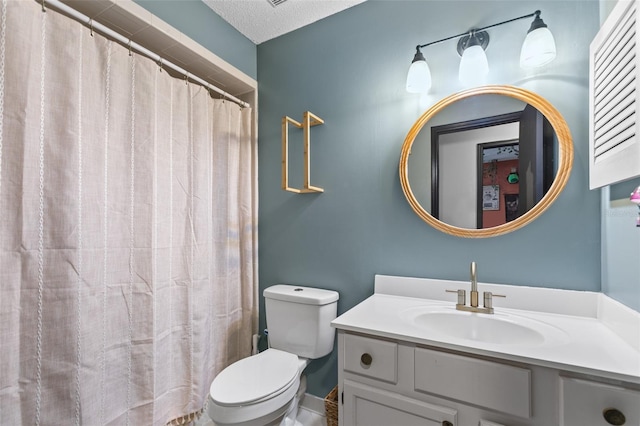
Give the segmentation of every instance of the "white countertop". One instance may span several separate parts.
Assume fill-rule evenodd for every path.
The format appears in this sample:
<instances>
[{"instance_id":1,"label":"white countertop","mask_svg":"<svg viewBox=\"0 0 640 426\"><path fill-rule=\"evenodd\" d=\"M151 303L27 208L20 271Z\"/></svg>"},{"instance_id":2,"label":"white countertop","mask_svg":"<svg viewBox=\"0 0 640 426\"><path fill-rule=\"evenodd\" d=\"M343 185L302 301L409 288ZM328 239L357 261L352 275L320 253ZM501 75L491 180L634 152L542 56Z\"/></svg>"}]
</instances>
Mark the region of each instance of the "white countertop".
<instances>
[{"instance_id":1,"label":"white countertop","mask_svg":"<svg viewBox=\"0 0 640 426\"><path fill-rule=\"evenodd\" d=\"M478 290L508 295L506 299L494 299L495 315L514 315L549 324L563 331L562 338L542 345L498 344L452 337L430 331L403 319L403 312L429 305L446 309L455 307L456 295L445 293L445 289L466 289L469 294L469 283L453 281L383 276L376 276L376 293L335 319L331 325L338 329L399 340L524 363L640 384L640 314L600 293L478 283Z\"/></svg>"}]
</instances>

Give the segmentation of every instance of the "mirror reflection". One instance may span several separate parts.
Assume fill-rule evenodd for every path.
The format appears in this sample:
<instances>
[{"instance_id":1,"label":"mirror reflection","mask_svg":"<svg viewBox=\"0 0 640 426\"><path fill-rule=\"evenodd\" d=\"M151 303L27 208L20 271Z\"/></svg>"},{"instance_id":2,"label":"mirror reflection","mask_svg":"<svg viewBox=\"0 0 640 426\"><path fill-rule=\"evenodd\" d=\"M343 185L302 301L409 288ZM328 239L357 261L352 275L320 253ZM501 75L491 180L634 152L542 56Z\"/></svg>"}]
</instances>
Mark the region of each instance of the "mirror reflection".
<instances>
[{"instance_id":1,"label":"mirror reflection","mask_svg":"<svg viewBox=\"0 0 640 426\"><path fill-rule=\"evenodd\" d=\"M407 167L408 179L417 202L436 219L454 227L469 229L485 229L503 225L517 219L535 207L550 189L557 171L558 143L557 137L548 119L533 106L519 99L499 94L481 94L458 100L441 109L429 119L417 134L412 145Z\"/></svg>"}]
</instances>

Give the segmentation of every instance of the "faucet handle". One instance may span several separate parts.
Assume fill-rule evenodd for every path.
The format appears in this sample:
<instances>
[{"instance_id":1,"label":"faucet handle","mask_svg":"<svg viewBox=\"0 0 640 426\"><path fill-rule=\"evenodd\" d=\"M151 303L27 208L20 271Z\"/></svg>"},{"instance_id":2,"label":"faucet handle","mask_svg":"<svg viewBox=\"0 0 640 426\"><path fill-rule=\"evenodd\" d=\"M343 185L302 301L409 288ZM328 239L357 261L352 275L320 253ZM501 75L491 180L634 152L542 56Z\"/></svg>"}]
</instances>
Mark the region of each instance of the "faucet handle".
<instances>
[{"instance_id":1,"label":"faucet handle","mask_svg":"<svg viewBox=\"0 0 640 426\"><path fill-rule=\"evenodd\" d=\"M508 297L506 295L494 294L492 292L486 291L483 293L483 297L484 301L483 306L486 308L493 308L492 301L493 297L500 297L504 298Z\"/></svg>"},{"instance_id":2,"label":"faucet handle","mask_svg":"<svg viewBox=\"0 0 640 426\"><path fill-rule=\"evenodd\" d=\"M458 290L445 290L446 292L451 293L457 293L458 297L457 302L458 305L465 305L466 303L466 292L463 288Z\"/></svg>"}]
</instances>

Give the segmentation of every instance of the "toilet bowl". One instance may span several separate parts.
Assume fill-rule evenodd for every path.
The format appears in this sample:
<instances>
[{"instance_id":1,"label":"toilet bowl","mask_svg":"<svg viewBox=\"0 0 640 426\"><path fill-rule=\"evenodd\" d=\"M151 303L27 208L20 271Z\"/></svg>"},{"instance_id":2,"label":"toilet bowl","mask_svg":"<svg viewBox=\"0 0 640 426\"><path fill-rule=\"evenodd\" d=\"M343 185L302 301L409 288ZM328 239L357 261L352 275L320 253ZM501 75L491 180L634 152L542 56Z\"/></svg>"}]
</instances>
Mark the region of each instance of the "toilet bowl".
<instances>
[{"instance_id":1,"label":"toilet bowl","mask_svg":"<svg viewBox=\"0 0 640 426\"><path fill-rule=\"evenodd\" d=\"M317 359L330 353L333 348L335 331L329 324L336 317L338 293L334 291L287 285L275 285L264 290L266 319L269 327L269 342L271 347L265 351L238 361L224 369L211 384L207 413L217 426L257 426L294 425L299 401L306 390L306 379L302 374L311 359Z\"/></svg>"},{"instance_id":2,"label":"toilet bowl","mask_svg":"<svg viewBox=\"0 0 640 426\"><path fill-rule=\"evenodd\" d=\"M275 349L269 349L256 355L241 360L228 367L216 377L210 388L210 396L208 414L213 419L217 426L236 425L249 426L261 426L273 424L280 424L280 421L289 410L296 397L300 389L300 377L310 360L299 358L293 354Z\"/></svg>"}]
</instances>

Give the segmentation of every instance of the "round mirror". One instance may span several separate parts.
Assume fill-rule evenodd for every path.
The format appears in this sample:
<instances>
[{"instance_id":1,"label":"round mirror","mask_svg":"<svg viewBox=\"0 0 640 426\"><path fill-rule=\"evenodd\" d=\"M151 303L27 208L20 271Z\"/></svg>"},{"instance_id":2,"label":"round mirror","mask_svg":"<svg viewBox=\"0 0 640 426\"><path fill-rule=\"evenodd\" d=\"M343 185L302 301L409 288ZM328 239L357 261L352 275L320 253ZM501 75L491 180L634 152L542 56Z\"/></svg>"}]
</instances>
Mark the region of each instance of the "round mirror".
<instances>
[{"instance_id":1,"label":"round mirror","mask_svg":"<svg viewBox=\"0 0 640 426\"><path fill-rule=\"evenodd\" d=\"M573 158L573 147L569 128L560 113L545 99L528 90L512 86L484 86L463 91L444 98L421 115L407 134L402 148L399 171L402 188L411 207L425 222L450 235L472 238L496 236L516 230L538 217L558 196L568 181Z\"/></svg>"}]
</instances>

